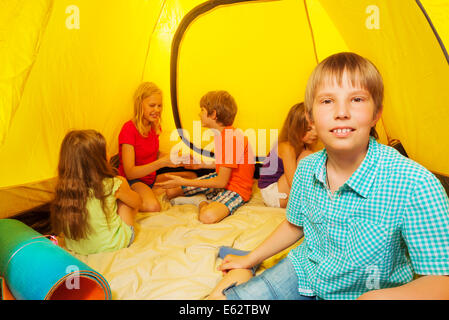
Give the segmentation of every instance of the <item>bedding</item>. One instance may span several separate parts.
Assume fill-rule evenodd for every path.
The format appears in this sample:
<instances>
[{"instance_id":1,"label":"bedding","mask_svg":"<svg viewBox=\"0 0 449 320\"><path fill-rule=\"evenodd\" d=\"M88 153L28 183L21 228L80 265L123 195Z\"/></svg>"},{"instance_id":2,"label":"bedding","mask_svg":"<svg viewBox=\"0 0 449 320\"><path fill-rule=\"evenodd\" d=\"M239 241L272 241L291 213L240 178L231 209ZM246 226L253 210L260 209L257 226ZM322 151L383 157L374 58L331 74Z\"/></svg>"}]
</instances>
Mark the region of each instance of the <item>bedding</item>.
<instances>
[{"instance_id":1,"label":"bedding","mask_svg":"<svg viewBox=\"0 0 449 320\"><path fill-rule=\"evenodd\" d=\"M101 253L84 256L70 252L76 257L103 275L109 283L112 291L112 299L126 300L130 299L147 300L145 299L176 300L180 299L193 300L204 299L220 280L223 274L216 269L222 260L217 257L219 247L224 245L243 250L252 250L272 232L285 217L285 209L266 207L263 203L257 184L253 184L253 197L232 215L215 224L203 224L197 220L198 208L192 205L171 205L164 195L158 196L162 206L161 212L153 213L139 213L136 218L136 237L130 247L107 253ZM284 257L291 248L289 248L267 260L259 267L258 274Z\"/></svg>"}]
</instances>

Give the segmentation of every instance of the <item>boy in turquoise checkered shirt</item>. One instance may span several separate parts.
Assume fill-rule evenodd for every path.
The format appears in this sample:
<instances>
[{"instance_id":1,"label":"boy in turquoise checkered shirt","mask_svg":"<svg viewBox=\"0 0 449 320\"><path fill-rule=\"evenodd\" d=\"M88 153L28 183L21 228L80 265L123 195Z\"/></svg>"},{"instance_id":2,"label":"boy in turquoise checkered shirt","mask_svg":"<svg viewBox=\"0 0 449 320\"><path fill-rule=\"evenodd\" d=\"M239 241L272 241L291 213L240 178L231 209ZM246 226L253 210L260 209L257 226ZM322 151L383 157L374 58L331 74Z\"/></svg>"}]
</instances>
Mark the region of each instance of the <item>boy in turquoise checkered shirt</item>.
<instances>
[{"instance_id":1,"label":"boy in turquoise checkered shirt","mask_svg":"<svg viewBox=\"0 0 449 320\"><path fill-rule=\"evenodd\" d=\"M317 66L308 81L305 98L309 118L326 148L301 160L296 171L286 212L286 218L268 238L249 254L242 256L230 254L225 257L219 269L228 273L211 295L212 299L389 299L449 299L449 200L439 180L425 168L413 161L402 156L393 148L377 143L375 126L382 113L383 83L380 73L370 61L353 53L340 53L328 57ZM276 265L248 281L252 274L249 269L298 241L304 235L304 241Z\"/></svg>"}]
</instances>

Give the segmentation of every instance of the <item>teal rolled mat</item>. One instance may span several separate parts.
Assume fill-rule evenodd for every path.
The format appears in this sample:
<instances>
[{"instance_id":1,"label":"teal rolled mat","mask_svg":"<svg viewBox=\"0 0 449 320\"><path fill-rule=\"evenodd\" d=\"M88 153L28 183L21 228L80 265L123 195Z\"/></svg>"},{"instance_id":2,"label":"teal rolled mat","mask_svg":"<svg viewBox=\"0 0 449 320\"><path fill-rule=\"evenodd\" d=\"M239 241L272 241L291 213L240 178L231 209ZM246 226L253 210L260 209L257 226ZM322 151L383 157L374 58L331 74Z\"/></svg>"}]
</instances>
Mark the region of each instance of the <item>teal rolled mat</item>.
<instances>
[{"instance_id":1,"label":"teal rolled mat","mask_svg":"<svg viewBox=\"0 0 449 320\"><path fill-rule=\"evenodd\" d=\"M4 277L7 284L12 294L16 299L27 300L111 300L111 292L109 284L102 275L52 242L47 238L21 222L13 219L0 219L0 276Z\"/></svg>"}]
</instances>

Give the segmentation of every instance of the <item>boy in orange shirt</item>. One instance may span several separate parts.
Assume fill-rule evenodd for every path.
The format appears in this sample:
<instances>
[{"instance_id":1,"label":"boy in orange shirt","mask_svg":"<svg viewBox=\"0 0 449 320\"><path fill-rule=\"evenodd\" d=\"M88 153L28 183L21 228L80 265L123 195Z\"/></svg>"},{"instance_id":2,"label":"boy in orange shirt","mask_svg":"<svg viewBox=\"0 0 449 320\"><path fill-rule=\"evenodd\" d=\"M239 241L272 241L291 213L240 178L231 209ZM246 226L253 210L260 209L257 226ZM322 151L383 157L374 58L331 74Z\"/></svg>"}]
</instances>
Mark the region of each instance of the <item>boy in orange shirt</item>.
<instances>
[{"instance_id":1,"label":"boy in orange shirt","mask_svg":"<svg viewBox=\"0 0 449 320\"><path fill-rule=\"evenodd\" d=\"M227 91L211 91L202 97L200 103L201 110L200 115L202 126L215 130L215 164L202 164L190 166L195 169L204 168L215 168L216 172L196 179L188 179L167 174L169 180L156 185L166 188L167 197L175 204L191 203L199 206L199 220L204 223L209 224L218 222L235 211L239 207L249 200L251 196L255 166L253 153L246 137L232 126L237 110L237 106L233 97ZM200 194L202 195L187 200L184 198L172 199L183 195L189 197Z\"/></svg>"}]
</instances>

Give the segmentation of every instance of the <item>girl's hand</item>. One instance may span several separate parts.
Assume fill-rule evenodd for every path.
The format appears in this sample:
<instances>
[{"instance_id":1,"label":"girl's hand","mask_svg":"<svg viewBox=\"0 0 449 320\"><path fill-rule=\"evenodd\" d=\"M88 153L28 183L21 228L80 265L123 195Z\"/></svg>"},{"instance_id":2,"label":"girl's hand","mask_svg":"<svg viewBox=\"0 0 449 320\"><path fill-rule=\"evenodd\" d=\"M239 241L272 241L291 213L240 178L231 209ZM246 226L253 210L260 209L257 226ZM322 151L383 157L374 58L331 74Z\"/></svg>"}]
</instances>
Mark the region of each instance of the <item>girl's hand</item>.
<instances>
[{"instance_id":1,"label":"girl's hand","mask_svg":"<svg viewBox=\"0 0 449 320\"><path fill-rule=\"evenodd\" d=\"M191 163L190 160L189 156L184 156L172 155L168 154L163 156L159 159L163 161L165 167L169 167L173 168L180 167L184 166L184 163ZM175 161L173 162L172 163L172 158Z\"/></svg>"},{"instance_id":2,"label":"girl's hand","mask_svg":"<svg viewBox=\"0 0 449 320\"><path fill-rule=\"evenodd\" d=\"M230 254L225 256L221 264L217 269L222 272L225 273L232 269L249 269L253 267L253 265L249 258L249 255L241 256L239 256Z\"/></svg>"},{"instance_id":3,"label":"girl's hand","mask_svg":"<svg viewBox=\"0 0 449 320\"><path fill-rule=\"evenodd\" d=\"M167 174L165 175L169 180L163 182L155 183L154 187L160 187L166 189L168 189L178 187L184 185L186 179L179 176Z\"/></svg>"}]
</instances>

